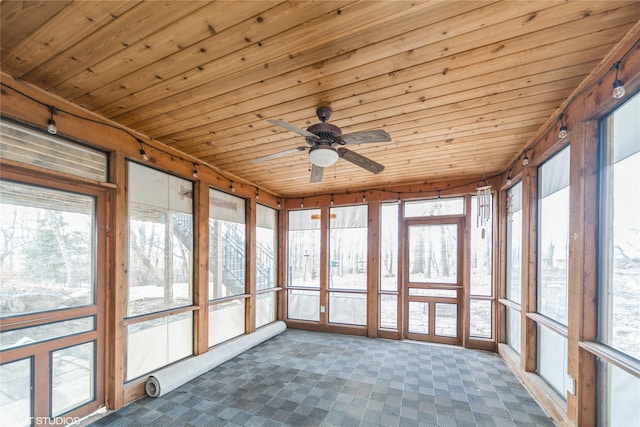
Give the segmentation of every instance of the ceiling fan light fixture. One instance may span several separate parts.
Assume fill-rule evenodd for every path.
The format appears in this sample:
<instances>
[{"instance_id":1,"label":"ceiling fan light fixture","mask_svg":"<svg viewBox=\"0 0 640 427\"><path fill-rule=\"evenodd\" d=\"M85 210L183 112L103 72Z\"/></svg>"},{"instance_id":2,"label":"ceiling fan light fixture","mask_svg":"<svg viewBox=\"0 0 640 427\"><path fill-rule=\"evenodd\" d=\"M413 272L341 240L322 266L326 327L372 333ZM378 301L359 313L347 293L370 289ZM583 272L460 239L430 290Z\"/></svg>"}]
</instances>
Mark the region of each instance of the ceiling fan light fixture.
<instances>
[{"instance_id":1,"label":"ceiling fan light fixture","mask_svg":"<svg viewBox=\"0 0 640 427\"><path fill-rule=\"evenodd\" d=\"M309 153L309 160L314 164L319 167L327 167L337 162L339 158L337 151L330 147L321 145L312 148Z\"/></svg>"}]
</instances>

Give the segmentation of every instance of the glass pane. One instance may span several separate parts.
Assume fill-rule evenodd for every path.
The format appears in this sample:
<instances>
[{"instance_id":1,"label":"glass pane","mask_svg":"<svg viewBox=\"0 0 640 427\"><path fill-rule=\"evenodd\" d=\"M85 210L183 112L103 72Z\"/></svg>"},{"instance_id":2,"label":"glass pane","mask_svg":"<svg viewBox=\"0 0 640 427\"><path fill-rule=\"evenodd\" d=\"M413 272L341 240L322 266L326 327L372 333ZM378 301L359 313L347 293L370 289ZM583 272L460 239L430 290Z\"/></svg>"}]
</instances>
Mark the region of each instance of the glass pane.
<instances>
[{"instance_id":1,"label":"glass pane","mask_svg":"<svg viewBox=\"0 0 640 427\"><path fill-rule=\"evenodd\" d=\"M405 218L416 217L441 216L446 215L460 215L464 214L464 197L457 197L455 198L442 198L426 200L405 202L404 211Z\"/></svg>"},{"instance_id":2,"label":"glass pane","mask_svg":"<svg viewBox=\"0 0 640 427\"><path fill-rule=\"evenodd\" d=\"M209 347L219 344L230 339L245 334L245 298L221 303L212 304L209 308L209 316L208 343Z\"/></svg>"},{"instance_id":3,"label":"glass pane","mask_svg":"<svg viewBox=\"0 0 640 427\"><path fill-rule=\"evenodd\" d=\"M0 383L2 386L2 393L0 393L0 425L5 426L31 426L32 414L32 359L28 358L12 362L6 363L0 365Z\"/></svg>"},{"instance_id":4,"label":"glass pane","mask_svg":"<svg viewBox=\"0 0 640 427\"><path fill-rule=\"evenodd\" d=\"M520 182L507 191L507 222L506 253L506 279L507 283L506 290L506 294L507 298L517 303L521 303L521 286L522 236L522 183Z\"/></svg>"},{"instance_id":5,"label":"glass pane","mask_svg":"<svg viewBox=\"0 0 640 427\"><path fill-rule=\"evenodd\" d=\"M367 206L351 206L330 209L330 251L329 288L336 289L349 289L366 290L367 286Z\"/></svg>"},{"instance_id":6,"label":"glass pane","mask_svg":"<svg viewBox=\"0 0 640 427\"><path fill-rule=\"evenodd\" d=\"M638 183L640 183L640 138L638 134L638 120L640 109L640 96L636 95L613 113L606 124L610 130L604 134L613 136L606 141L602 170L603 186L601 220L600 268L599 305L600 303L599 340L606 344L640 360L640 329L637 324L640 317L640 216L640 197L638 197Z\"/></svg>"},{"instance_id":7,"label":"glass pane","mask_svg":"<svg viewBox=\"0 0 640 427\"><path fill-rule=\"evenodd\" d=\"M320 284L320 216L321 214L319 209L312 210L290 211L288 221L288 285L293 286L310 287L319 288Z\"/></svg>"},{"instance_id":8,"label":"glass pane","mask_svg":"<svg viewBox=\"0 0 640 427\"><path fill-rule=\"evenodd\" d=\"M93 180L104 182L107 180L107 157L105 153L74 143L65 141L60 137L55 137L42 132L38 132L7 122L0 122L0 150L2 157L8 159Z\"/></svg>"},{"instance_id":9,"label":"glass pane","mask_svg":"<svg viewBox=\"0 0 640 427\"><path fill-rule=\"evenodd\" d=\"M367 315L367 295L363 293L347 293L329 292L329 323L336 323L358 325L366 325Z\"/></svg>"},{"instance_id":10,"label":"glass pane","mask_svg":"<svg viewBox=\"0 0 640 427\"><path fill-rule=\"evenodd\" d=\"M408 332L414 333L425 334L429 334L429 303L423 302L409 301L409 311Z\"/></svg>"},{"instance_id":11,"label":"glass pane","mask_svg":"<svg viewBox=\"0 0 640 427\"><path fill-rule=\"evenodd\" d=\"M398 296L396 295L380 294L380 328L390 329L397 330L397 312Z\"/></svg>"},{"instance_id":12,"label":"glass pane","mask_svg":"<svg viewBox=\"0 0 640 427\"><path fill-rule=\"evenodd\" d=\"M398 242L399 238L398 225L398 210L400 205L396 203L389 203L387 204L382 204L381 216L380 245L380 289L384 291L397 291L398 287L398 276L397 272L398 266Z\"/></svg>"},{"instance_id":13,"label":"glass pane","mask_svg":"<svg viewBox=\"0 0 640 427\"><path fill-rule=\"evenodd\" d=\"M492 301L488 300L478 300L470 299L470 335L475 337L486 338L492 338Z\"/></svg>"},{"instance_id":14,"label":"glass pane","mask_svg":"<svg viewBox=\"0 0 640 427\"><path fill-rule=\"evenodd\" d=\"M179 314L172 315L127 326L127 370L126 379L131 380L165 366L171 363L189 356L193 353L193 324L191 311Z\"/></svg>"},{"instance_id":15,"label":"glass pane","mask_svg":"<svg viewBox=\"0 0 640 427\"><path fill-rule=\"evenodd\" d=\"M569 158L569 146L553 157L539 168L539 189L543 196L539 201L538 219L539 223L538 250L538 312L547 316L563 324L567 324L568 254L569 218L569 191L568 180Z\"/></svg>"},{"instance_id":16,"label":"glass pane","mask_svg":"<svg viewBox=\"0 0 640 427\"><path fill-rule=\"evenodd\" d=\"M2 180L0 184L0 252L3 260L0 264L0 281L2 289L0 296L0 317L94 304L94 288L95 230L94 215L95 205L93 197Z\"/></svg>"},{"instance_id":17,"label":"glass pane","mask_svg":"<svg viewBox=\"0 0 640 427\"><path fill-rule=\"evenodd\" d=\"M422 282L429 283L448 283L453 284L457 283L457 234L458 230L456 224L443 224L441 225L425 225L409 227L409 281L416 283Z\"/></svg>"},{"instance_id":18,"label":"glass pane","mask_svg":"<svg viewBox=\"0 0 640 427\"><path fill-rule=\"evenodd\" d=\"M563 337L555 332L539 324L537 325L538 336L538 372L540 376L556 390L563 399L566 399L566 387L567 357L567 340Z\"/></svg>"},{"instance_id":19,"label":"glass pane","mask_svg":"<svg viewBox=\"0 0 640 427\"><path fill-rule=\"evenodd\" d=\"M457 337L457 305L455 304L435 303L435 334L441 336Z\"/></svg>"},{"instance_id":20,"label":"glass pane","mask_svg":"<svg viewBox=\"0 0 640 427\"><path fill-rule=\"evenodd\" d=\"M598 373L597 380L599 385L598 402L598 414L600 423L599 425L608 427L623 426L640 426L640 412L638 409L640 406L640 379L615 366L598 358Z\"/></svg>"},{"instance_id":21,"label":"glass pane","mask_svg":"<svg viewBox=\"0 0 640 427\"><path fill-rule=\"evenodd\" d=\"M277 318L277 291L258 294L256 297L256 328L258 328L269 323L274 322Z\"/></svg>"},{"instance_id":22,"label":"glass pane","mask_svg":"<svg viewBox=\"0 0 640 427\"><path fill-rule=\"evenodd\" d=\"M432 289L409 288L409 295L412 296L437 297L435 298L457 298L457 290Z\"/></svg>"},{"instance_id":23,"label":"glass pane","mask_svg":"<svg viewBox=\"0 0 640 427\"><path fill-rule=\"evenodd\" d=\"M477 227L477 197L473 195L471 205L471 219L472 223L471 230L471 279L470 286L472 295L492 296L492 219L489 219L483 227ZM491 202L491 209L493 209L493 203ZM493 201L493 195L489 198Z\"/></svg>"},{"instance_id":24,"label":"glass pane","mask_svg":"<svg viewBox=\"0 0 640 427\"><path fill-rule=\"evenodd\" d=\"M210 188L209 193L210 200L209 210L209 299L212 300L225 297L246 294L246 236L245 213L245 200Z\"/></svg>"},{"instance_id":25,"label":"glass pane","mask_svg":"<svg viewBox=\"0 0 640 427\"><path fill-rule=\"evenodd\" d=\"M256 290L262 290L277 287L277 234L276 230L277 214L276 210L261 205L257 205L256 251Z\"/></svg>"},{"instance_id":26,"label":"glass pane","mask_svg":"<svg viewBox=\"0 0 640 427\"><path fill-rule=\"evenodd\" d=\"M287 317L290 319L300 320L319 321L319 306L320 300L318 291L295 290L291 289L288 292L288 306L287 304L288 312Z\"/></svg>"},{"instance_id":27,"label":"glass pane","mask_svg":"<svg viewBox=\"0 0 640 427\"><path fill-rule=\"evenodd\" d=\"M508 307L506 309L506 343L515 351L520 355L521 335L521 313Z\"/></svg>"},{"instance_id":28,"label":"glass pane","mask_svg":"<svg viewBox=\"0 0 640 427\"><path fill-rule=\"evenodd\" d=\"M51 353L52 415L57 416L95 399L95 342L90 342L55 351Z\"/></svg>"},{"instance_id":29,"label":"glass pane","mask_svg":"<svg viewBox=\"0 0 640 427\"><path fill-rule=\"evenodd\" d=\"M127 316L133 316L155 312L192 304L193 234L192 198L193 186L191 182L129 161L128 191L129 241L128 299Z\"/></svg>"},{"instance_id":30,"label":"glass pane","mask_svg":"<svg viewBox=\"0 0 640 427\"><path fill-rule=\"evenodd\" d=\"M23 346L67 336L95 330L95 320L94 316L87 317L47 324L25 328L8 331L0 333L0 349L3 350Z\"/></svg>"}]
</instances>

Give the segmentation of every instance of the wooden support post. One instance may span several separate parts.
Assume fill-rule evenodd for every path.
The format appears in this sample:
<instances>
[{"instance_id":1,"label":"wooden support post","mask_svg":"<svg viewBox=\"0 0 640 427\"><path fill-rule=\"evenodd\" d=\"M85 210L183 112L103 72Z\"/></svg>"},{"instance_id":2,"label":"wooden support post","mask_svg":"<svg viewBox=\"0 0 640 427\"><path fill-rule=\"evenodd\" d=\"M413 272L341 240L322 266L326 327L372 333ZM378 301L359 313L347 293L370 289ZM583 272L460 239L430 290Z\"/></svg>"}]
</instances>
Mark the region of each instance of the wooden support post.
<instances>
[{"instance_id":1,"label":"wooden support post","mask_svg":"<svg viewBox=\"0 0 640 427\"><path fill-rule=\"evenodd\" d=\"M370 337L377 337L377 333L379 326L379 292L380 238L380 233L381 207L380 202L375 201L368 204L368 251L367 274L367 335Z\"/></svg>"},{"instance_id":2,"label":"wooden support post","mask_svg":"<svg viewBox=\"0 0 640 427\"><path fill-rule=\"evenodd\" d=\"M208 281L209 225L209 189L207 184L197 180L194 184L194 268L193 280L194 282L193 289L194 293L193 302L198 308L193 312L194 330L194 354L196 355L204 353L208 351Z\"/></svg>"}]
</instances>

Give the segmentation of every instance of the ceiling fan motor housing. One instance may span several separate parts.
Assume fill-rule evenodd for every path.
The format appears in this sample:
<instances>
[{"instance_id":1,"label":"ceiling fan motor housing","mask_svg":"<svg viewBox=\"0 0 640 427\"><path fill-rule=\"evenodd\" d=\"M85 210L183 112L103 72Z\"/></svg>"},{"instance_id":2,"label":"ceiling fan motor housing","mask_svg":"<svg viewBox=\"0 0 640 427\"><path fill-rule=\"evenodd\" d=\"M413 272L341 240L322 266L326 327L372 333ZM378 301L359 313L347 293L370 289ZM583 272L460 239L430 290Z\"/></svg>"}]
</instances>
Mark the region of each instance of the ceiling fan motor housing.
<instances>
[{"instance_id":1,"label":"ceiling fan motor housing","mask_svg":"<svg viewBox=\"0 0 640 427\"><path fill-rule=\"evenodd\" d=\"M327 144L332 146L335 144L342 144L341 138L341 132L340 128L334 125L327 123L319 123L311 126L307 128L307 131L319 137L319 141L312 141L316 144Z\"/></svg>"}]
</instances>

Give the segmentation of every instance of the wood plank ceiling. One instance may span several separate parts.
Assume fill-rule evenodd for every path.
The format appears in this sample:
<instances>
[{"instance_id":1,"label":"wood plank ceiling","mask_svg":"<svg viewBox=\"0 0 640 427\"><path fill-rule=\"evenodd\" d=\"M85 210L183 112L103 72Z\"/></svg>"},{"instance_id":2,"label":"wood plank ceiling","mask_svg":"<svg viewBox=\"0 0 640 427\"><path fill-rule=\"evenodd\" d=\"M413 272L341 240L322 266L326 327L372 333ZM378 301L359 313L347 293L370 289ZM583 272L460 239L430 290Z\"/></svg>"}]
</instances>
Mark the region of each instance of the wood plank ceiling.
<instances>
[{"instance_id":1,"label":"wood plank ceiling","mask_svg":"<svg viewBox=\"0 0 640 427\"><path fill-rule=\"evenodd\" d=\"M502 172L546 122L558 115L560 106L640 17L640 2L636 1L343 1L170 1L2 1L1 6L1 71L60 96L282 196L294 196L362 190L459 178L473 179ZM355 145L348 148L386 166L377 176L342 159L326 169L321 183L310 184L307 151L254 165L253 159L305 145L304 137L268 123L267 119L282 119L302 129L318 121L314 111L318 105L328 105L334 110L330 122L348 133L380 128L390 133L393 142Z\"/></svg>"}]
</instances>

